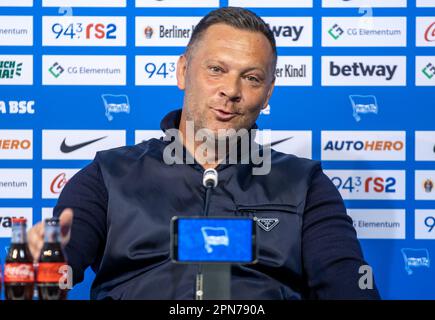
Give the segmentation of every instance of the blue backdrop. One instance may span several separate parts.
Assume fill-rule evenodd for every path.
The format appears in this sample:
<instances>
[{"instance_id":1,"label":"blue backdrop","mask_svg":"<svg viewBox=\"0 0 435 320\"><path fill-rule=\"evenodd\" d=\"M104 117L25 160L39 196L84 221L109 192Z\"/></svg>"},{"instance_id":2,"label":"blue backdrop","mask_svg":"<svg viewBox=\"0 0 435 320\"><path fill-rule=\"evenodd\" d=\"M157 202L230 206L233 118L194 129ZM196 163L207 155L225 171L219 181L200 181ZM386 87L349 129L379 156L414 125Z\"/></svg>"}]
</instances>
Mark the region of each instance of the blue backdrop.
<instances>
[{"instance_id":1,"label":"blue backdrop","mask_svg":"<svg viewBox=\"0 0 435 320\"><path fill-rule=\"evenodd\" d=\"M182 93L174 84L174 59L182 53L191 27L214 7L241 4L255 11L274 27L282 69L268 112L260 116L258 124L261 129L281 130L281 135L300 137L286 151L319 160L342 194L357 229L365 257L372 266L381 295L386 299L435 299L435 271L431 261L435 254L435 165L435 50L435 2L395 1L379 1L379 7L370 7L371 1L273 1L208 1L208 7L202 7L194 1L106 1L121 4L113 7L91 7L94 1L86 1L87 7L61 7L54 1L15 1L0 1L0 219L0 261L4 262L10 231L7 221L8 217L21 215L32 218L34 224L50 213L63 186L72 174L87 164L98 149L134 143L153 130L159 130L160 119L171 110L182 106ZM65 138L71 144L92 139L107 135L108 145L95 143L95 148L76 156L63 154L57 149ZM70 292L70 299L87 299L94 272L88 269L85 281ZM91 73L75 73L74 65L98 68ZM340 142L349 141L349 150L340 147ZM168 37L161 37L161 26L166 27ZM86 56L112 56L92 59ZM366 145L379 141L378 147ZM381 2L393 3L389 7ZM56 1L67 5L68 1Z\"/></svg>"}]
</instances>

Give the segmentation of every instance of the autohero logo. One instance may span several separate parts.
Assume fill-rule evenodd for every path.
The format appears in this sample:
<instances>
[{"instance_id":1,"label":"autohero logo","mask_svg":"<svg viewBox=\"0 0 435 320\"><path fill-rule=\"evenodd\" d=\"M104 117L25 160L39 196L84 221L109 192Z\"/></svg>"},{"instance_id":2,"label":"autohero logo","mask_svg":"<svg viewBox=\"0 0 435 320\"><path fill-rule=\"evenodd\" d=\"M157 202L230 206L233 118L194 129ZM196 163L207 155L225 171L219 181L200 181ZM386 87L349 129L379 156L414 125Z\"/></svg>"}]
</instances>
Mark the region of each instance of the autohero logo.
<instances>
[{"instance_id":1,"label":"autohero logo","mask_svg":"<svg viewBox=\"0 0 435 320\"><path fill-rule=\"evenodd\" d=\"M407 0L322 0L322 7L337 8L361 8L388 7L407 7Z\"/></svg>"},{"instance_id":2,"label":"autohero logo","mask_svg":"<svg viewBox=\"0 0 435 320\"><path fill-rule=\"evenodd\" d=\"M0 0L0 7L32 7L33 5L33 0Z\"/></svg>"},{"instance_id":3,"label":"autohero logo","mask_svg":"<svg viewBox=\"0 0 435 320\"><path fill-rule=\"evenodd\" d=\"M372 17L369 23L363 23L360 17L322 17L322 46L327 47L383 47L387 46L392 47L406 47L406 17Z\"/></svg>"},{"instance_id":4,"label":"autohero logo","mask_svg":"<svg viewBox=\"0 0 435 320\"><path fill-rule=\"evenodd\" d=\"M136 37L136 46L142 47L147 46L153 47L157 46L161 47L174 46L186 46L196 25L202 17L136 17L135 25Z\"/></svg>"},{"instance_id":5,"label":"autohero logo","mask_svg":"<svg viewBox=\"0 0 435 320\"><path fill-rule=\"evenodd\" d=\"M35 104L35 100L28 101L22 100L24 101L14 101L12 100L8 101L4 101L0 100L0 114L21 114L19 115L26 114L35 114L35 110L34 108Z\"/></svg>"},{"instance_id":6,"label":"autohero logo","mask_svg":"<svg viewBox=\"0 0 435 320\"><path fill-rule=\"evenodd\" d=\"M403 131L322 131L322 160L339 161L404 161L406 157L406 133Z\"/></svg>"},{"instance_id":7,"label":"autohero logo","mask_svg":"<svg viewBox=\"0 0 435 320\"><path fill-rule=\"evenodd\" d=\"M0 160L33 160L33 130L0 130Z\"/></svg>"},{"instance_id":8,"label":"autohero logo","mask_svg":"<svg viewBox=\"0 0 435 320\"><path fill-rule=\"evenodd\" d=\"M415 131L415 161L435 161L435 131Z\"/></svg>"},{"instance_id":9,"label":"autohero logo","mask_svg":"<svg viewBox=\"0 0 435 320\"><path fill-rule=\"evenodd\" d=\"M0 208L0 238L10 238L12 234L11 235L12 219L15 218L23 218L27 219L27 231L31 228L33 224L33 219L32 208L8 207Z\"/></svg>"},{"instance_id":10,"label":"autohero logo","mask_svg":"<svg viewBox=\"0 0 435 320\"><path fill-rule=\"evenodd\" d=\"M80 169L42 169L42 197L45 199L54 199L58 198L63 189L68 182Z\"/></svg>"},{"instance_id":11,"label":"autohero logo","mask_svg":"<svg viewBox=\"0 0 435 320\"><path fill-rule=\"evenodd\" d=\"M421 47L434 47L435 45L435 17L417 17L416 20L416 46Z\"/></svg>"},{"instance_id":12,"label":"autohero logo","mask_svg":"<svg viewBox=\"0 0 435 320\"><path fill-rule=\"evenodd\" d=\"M435 56L416 56L416 86L435 86Z\"/></svg>"},{"instance_id":13,"label":"autohero logo","mask_svg":"<svg viewBox=\"0 0 435 320\"><path fill-rule=\"evenodd\" d=\"M312 86L312 56L279 56L275 73L276 79L276 86Z\"/></svg>"},{"instance_id":14,"label":"autohero logo","mask_svg":"<svg viewBox=\"0 0 435 320\"><path fill-rule=\"evenodd\" d=\"M415 170L415 200L435 200L435 192L434 188L435 178L435 171L431 170Z\"/></svg>"},{"instance_id":15,"label":"autohero logo","mask_svg":"<svg viewBox=\"0 0 435 320\"><path fill-rule=\"evenodd\" d=\"M33 16L2 16L0 20L0 46L33 46Z\"/></svg>"},{"instance_id":16,"label":"autohero logo","mask_svg":"<svg viewBox=\"0 0 435 320\"><path fill-rule=\"evenodd\" d=\"M33 195L33 174L32 169L0 169L0 198L5 199L31 199Z\"/></svg>"},{"instance_id":17,"label":"autohero logo","mask_svg":"<svg viewBox=\"0 0 435 320\"><path fill-rule=\"evenodd\" d=\"M29 55L0 55L0 85L33 85L33 56Z\"/></svg>"},{"instance_id":18,"label":"autohero logo","mask_svg":"<svg viewBox=\"0 0 435 320\"><path fill-rule=\"evenodd\" d=\"M126 85L126 56L109 56L85 55L79 56L69 55L59 56L43 55L43 85Z\"/></svg>"},{"instance_id":19,"label":"autohero logo","mask_svg":"<svg viewBox=\"0 0 435 320\"><path fill-rule=\"evenodd\" d=\"M325 174L330 178L339 191L344 200L405 200L405 171L401 170L378 170L374 171L368 170L361 170L357 171L351 170L325 170Z\"/></svg>"},{"instance_id":20,"label":"autohero logo","mask_svg":"<svg viewBox=\"0 0 435 320\"><path fill-rule=\"evenodd\" d=\"M62 17L56 16L43 16L43 46L126 46L126 17L86 16L66 16Z\"/></svg>"},{"instance_id":21,"label":"autohero logo","mask_svg":"<svg viewBox=\"0 0 435 320\"><path fill-rule=\"evenodd\" d=\"M176 77L176 67L179 56L135 56L135 66L136 70L135 75L135 82L136 86L158 85L161 86L177 86Z\"/></svg>"},{"instance_id":22,"label":"autohero logo","mask_svg":"<svg viewBox=\"0 0 435 320\"><path fill-rule=\"evenodd\" d=\"M313 8L313 0L294 0L290 1L276 0L229 0L229 6L259 8Z\"/></svg>"},{"instance_id":23,"label":"autohero logo","mask_svg":"<svg viewBox=\"0 0 435 320\"><path fill-rule=\"evenodd\" d=\"M360 56L350 57L340 57L322 56L322 86L359 86L363 85L368 86L406 86L406 56L392 56L388 57L384 56L371 56L364 57Z\"/></svg>"},{"instance_id":24,"label":"autohero logo","mask_svg":"<svg viewBox=\"0 0 435 320\"><path fill-rule=\"evenodd\" d=\"M276 45L279 47L311 47L312 45L313 24L312 17L291 17L285 18L267 17L263 17L265 21L274 35L276 40Z\"/></svg>"},{"instance_id":25,"label":"autohero logo","mask_svg":"<svg viewBox=\"0 0 435 320\"><path fill-rule=\"evenodd\" d=\"M177 0L164 0L166 1L158 0L136 0L136 7L148 8L159 7L199 7L214 8L219 7L219 0L200 0L202 1L194 0L185 0L181 1Z\"/></svg>"},{"instance_id":26,"label":"autohero logo","mask_svg":"<svg viewBox=\"0 0 435 320\"><path fill-rule=\"evenodd\" d=\"M352 218L354 227L357 233L357 237L360 239L406 239L405 229L406 231L405 220L405 209L348 209L347 214Z\"/></svg>"},{"instance_id":27,"label":"autohero logo","mask_svg":"<svg viewBox=\"0 0 435 320\"><path fill-rule=\"evenodd\" d=\"M68 7L66 6L73 7L126 7L126 0L43 0L43 6L46 7Z\"/></svg>"}]
</instances>

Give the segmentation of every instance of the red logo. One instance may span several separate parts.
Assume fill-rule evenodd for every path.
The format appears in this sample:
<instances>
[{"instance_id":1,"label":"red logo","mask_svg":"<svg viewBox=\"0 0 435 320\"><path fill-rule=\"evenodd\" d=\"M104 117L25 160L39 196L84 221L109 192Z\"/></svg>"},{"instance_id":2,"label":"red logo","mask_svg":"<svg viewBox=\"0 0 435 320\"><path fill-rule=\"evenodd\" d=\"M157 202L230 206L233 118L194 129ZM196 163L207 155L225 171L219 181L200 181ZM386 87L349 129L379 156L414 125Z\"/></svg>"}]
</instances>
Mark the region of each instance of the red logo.
<instances>
[{"instance_id":1,"label":"red logo","mask_svg":"<svg viewBox=\"0 0 435 320\"><path fill-rule=\"evenodd\" d=\"M426 29L425 34L425 40L429 42L431 42L435 41L435 22L434 22Z\"/></svg>"},{"instance_id":2,"label":"red logo","mask_svg":"<svg viewBox=\"0 0 435 320\"><path fill-rule=\"evenodd\" d=\"M66 178L66 174L64 173L60 173L54 178L50 186L50 191L54 194L60 194L60 193L68 181Z\"/></svg>"},{"instance_id":3,"label":"red logo","mask_svg":"<svg viewBox=\"0 0 435 320\"><path fill-rule=\"evenodd\" d=\"M33 282L34 280L34 273L33 264L29 263L6 263L5 265L4 276L4 282Z\"/></svg>"}]
</instances>

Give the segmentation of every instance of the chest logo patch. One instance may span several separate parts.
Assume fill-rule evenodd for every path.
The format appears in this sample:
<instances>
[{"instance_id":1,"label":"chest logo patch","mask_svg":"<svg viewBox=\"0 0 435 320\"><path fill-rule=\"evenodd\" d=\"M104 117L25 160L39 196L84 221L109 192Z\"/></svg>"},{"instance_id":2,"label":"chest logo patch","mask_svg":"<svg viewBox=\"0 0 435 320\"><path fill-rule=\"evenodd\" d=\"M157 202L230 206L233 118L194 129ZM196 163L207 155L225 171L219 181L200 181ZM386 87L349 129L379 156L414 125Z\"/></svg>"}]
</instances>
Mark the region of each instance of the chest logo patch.
<instances>
[{"instance_id":1,"label":"chest logo patch","mask_svg":"<svg viewBox=\"0 0 435 320\"><path fill-rule=\"evenodd\" d=\"M277 218L258 218L257 221L258 226L262 228L264 230L268 232L272 230L279 222L279 219Z\"/></svg>"}]
</instances>

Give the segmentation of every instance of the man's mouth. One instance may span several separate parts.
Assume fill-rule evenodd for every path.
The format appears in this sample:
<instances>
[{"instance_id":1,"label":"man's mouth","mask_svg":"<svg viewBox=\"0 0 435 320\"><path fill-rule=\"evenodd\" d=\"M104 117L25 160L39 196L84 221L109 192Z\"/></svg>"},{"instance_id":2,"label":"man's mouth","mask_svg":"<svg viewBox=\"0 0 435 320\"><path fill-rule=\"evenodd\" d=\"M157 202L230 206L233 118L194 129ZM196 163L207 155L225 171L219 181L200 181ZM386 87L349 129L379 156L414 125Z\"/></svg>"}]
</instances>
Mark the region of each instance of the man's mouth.
<instances>
[{"instance_id":1,"label":"man's mouth","mask_svg":"<svg viewBox=\"0 0 435 320\"><path fill-rule=\"evenodd\" d=\"M223 109L217 108L212 108L212 110L214 113L217 120L222 121L228 121L232 119L238 115L238 113L236 112L227 111Z\"/></svg>"}]
</instances>

